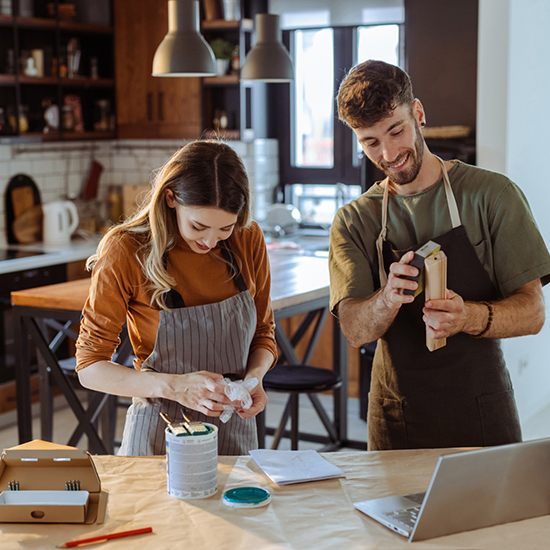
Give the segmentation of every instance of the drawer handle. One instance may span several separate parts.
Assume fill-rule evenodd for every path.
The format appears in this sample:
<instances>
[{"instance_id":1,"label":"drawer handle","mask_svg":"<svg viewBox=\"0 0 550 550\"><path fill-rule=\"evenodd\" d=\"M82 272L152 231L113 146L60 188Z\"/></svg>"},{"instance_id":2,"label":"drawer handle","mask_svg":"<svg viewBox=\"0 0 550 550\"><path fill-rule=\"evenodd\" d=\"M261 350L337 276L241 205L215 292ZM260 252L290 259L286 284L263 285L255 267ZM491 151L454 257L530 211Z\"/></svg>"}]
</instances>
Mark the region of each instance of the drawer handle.
<instances>
[{"instance_id":1,"label":"drawer handle","mask_svg":"<svg viewBox=\"0 0 550 550\"><path fill-rule=\"evenodd\" d=\"M153 94L151 93L147 93L146 103L147 103L146 107L147 113L147 119L148 121L152 121L153 117Z\"/></svg>"},{"instance_id":2,"label":"drawer handle","mask_svg":"<svg viewBox=\"0 0 550 550\"><path fill-rule=\"evenodd\" d=\"M163 99L164 93L159 91L158 96L158 118L161 122L162 121L164 120L163 107Z\"/></svg>"}]
</instances>

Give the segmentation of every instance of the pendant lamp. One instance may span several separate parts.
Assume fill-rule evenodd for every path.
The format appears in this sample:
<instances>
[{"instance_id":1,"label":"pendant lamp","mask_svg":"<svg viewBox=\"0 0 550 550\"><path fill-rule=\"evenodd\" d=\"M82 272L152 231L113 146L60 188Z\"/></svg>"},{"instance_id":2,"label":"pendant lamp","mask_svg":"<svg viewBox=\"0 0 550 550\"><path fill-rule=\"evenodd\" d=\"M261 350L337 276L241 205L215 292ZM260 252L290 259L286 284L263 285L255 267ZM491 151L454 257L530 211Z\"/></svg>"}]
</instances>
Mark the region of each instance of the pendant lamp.
<instances>
[{"instance_id":1,"label":"pendant lamp","mask_svg":"<svg viewBox=\"0 0 550 550\"><path fill-rule=\"evenodd\" d=\"M214 55L210 47L200 32L199 21L199 0L168 0L168 32L155 52L153 63L152 75L160 77L193 77L212 76L217 74Z\"/></svg>"},{"instance_id":2,"label":"pendant lamp","mask_svg":"<svg viewBox=\"0 0 550 550\"><path fill-rule=\"evenodd\" d=\"M256 15L255 22L257 37L256 44L248 53L241 71L241 80L254 80L268 82L288 82L294 80L294 68L288 52L282 42L282 33L280 28L278 15L264 13Z\"/></svg>"}]
</instances>

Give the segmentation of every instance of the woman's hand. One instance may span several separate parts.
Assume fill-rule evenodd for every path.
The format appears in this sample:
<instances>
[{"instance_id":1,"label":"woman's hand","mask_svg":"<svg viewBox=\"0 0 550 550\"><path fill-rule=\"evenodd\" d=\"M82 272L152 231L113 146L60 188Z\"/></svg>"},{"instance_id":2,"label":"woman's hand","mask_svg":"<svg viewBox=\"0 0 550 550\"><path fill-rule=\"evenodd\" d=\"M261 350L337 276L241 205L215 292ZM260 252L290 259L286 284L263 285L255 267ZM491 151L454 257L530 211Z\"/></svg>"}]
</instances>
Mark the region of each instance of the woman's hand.
<instances>
[{"instance_id":1,"label":"woman's hand","mask_svg":"<svg viewBox=\"0 0 550 550\"><path fill-rule=\"evenodd\" d=\"M264 410L267 404L267 396L262 386L261 380L250 392L250 396L252 397L253 403L249 409L243 409L240 402L234 402L237 406L236 411L239 416L244 419L251 418L255 416Z\"/></svg>"},{"instance_id":2,"label":"woman's hand","mask_svg":"<svg viewBox=\"0 0 550 550\"><path fill-rule=\"evenodd\" d=\"M224 386L215 382L223 380L223 375L207 371L197 371L199 372L180 375L174 375L174 380L172 384L172 399L178 402L185 407L199 412L207 416L214 417L219 417L223 411L223 405L231 404L231 402L224 393Z\"/></svg>"}]
</instances>

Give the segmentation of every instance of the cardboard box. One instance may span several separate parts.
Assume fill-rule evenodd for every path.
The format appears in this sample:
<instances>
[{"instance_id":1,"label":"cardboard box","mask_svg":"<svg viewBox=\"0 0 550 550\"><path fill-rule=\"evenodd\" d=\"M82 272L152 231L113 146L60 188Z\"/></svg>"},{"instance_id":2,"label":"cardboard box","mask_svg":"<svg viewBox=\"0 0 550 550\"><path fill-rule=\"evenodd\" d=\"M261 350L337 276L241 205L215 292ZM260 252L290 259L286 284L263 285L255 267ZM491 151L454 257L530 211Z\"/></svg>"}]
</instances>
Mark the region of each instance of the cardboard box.
<instances>
[{"instance_id":1,"label":"cardboard box","mask_svg":"<svg viewBox=\"0 0 550 550\"><path fill-rule=\"evenodd\" d=\"M19 522L26 521L29 517L33 522L40 520L44 522L55 522L50 518L63 518L62 523L85 523L89 501L89 491L37 491L11 490L0 493L0 517L2 522Z\"/></svg>"},{"instance_id":2,"label":"cardboard box","mask_svg":"<svg viewBox=\"0 0 550 550\"><path fill-rule=\"evenodd\" d=\"M106 509L107 493L101 490L101 484L91 456L88 452L72 447L36 440L9 449L5 449L0 459L0 488L4 489L16 485L19 490L6 490L0 493L0 522L47 523L103 523ZM79 490L66 490L67 485L77 486Z\"/></svg>"},{"instance_id":3,"label":"cardboard box","mask_svg":"<svg viewBox=\"0 0 550 550\"><path fill-rule=\"evenodd\" d=\"M130 217L138 208L142 204L148 193L151 189L151 185L125 185L122 187L123 193L123 219Z\"/></svg>"}]
</instances>

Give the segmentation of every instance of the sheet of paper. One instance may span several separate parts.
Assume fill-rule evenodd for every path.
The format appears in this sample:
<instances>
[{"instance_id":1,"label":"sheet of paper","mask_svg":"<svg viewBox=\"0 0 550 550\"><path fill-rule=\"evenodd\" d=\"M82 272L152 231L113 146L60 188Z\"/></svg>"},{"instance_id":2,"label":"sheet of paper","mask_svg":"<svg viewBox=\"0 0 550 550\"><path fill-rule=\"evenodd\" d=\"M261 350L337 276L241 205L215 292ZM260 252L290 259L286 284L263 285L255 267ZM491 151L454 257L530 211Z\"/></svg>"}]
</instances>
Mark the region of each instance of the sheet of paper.
<instances>
[{"instance_id":1,"label":"sheet of paper","mask_svg":"<svg viewBox=\"0 0 550 550\"><path fill-rule=\"evenodd\" d=\"M249 451L250 454L259 466L272 481L280 485L344 477L344 472L326 460L315 450L293 451L282 451L274 450L258 449Z\"/></svg>"}]
</instances>

